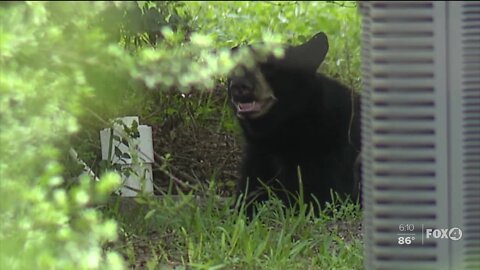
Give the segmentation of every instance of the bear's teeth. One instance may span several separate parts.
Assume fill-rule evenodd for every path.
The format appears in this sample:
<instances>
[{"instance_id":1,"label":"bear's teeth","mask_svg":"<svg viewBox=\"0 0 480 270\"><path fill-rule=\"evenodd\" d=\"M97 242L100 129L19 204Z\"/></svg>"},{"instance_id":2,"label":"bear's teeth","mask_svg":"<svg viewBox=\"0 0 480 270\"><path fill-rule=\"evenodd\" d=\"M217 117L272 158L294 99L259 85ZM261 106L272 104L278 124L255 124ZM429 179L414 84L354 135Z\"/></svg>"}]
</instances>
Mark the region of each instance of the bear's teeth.
<instances>
[{"instance_id":1,"label":"bear's teeth","mask_svg":"<svg viewBox=\"0 0 480 270\"><path fill-rule=\"evenodd\" d=\"M248 103L241 103L237 104L237 110L240 112L247 112L254 111L256 107L255 101Z\"/></svg>"}]
</instances>

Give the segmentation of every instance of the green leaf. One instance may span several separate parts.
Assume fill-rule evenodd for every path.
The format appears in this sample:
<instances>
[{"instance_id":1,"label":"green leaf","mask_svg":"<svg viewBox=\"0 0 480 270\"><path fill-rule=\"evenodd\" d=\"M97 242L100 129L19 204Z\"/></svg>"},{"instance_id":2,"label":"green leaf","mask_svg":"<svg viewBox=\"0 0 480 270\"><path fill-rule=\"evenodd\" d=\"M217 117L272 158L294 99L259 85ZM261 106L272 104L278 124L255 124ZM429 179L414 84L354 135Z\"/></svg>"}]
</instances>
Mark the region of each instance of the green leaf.
<instances>
[{"instance_id":1,"label":"green leaf","mask_svg":"<svg viewBox=\"0 0 480 270\"><path fill-rule=\"evenodd\" d=\"M156 209L150 209L152 210L148 211L144 218L146 220L147 220L153 216L153 215L156 211Z\"/></svg>"}]
</instances>

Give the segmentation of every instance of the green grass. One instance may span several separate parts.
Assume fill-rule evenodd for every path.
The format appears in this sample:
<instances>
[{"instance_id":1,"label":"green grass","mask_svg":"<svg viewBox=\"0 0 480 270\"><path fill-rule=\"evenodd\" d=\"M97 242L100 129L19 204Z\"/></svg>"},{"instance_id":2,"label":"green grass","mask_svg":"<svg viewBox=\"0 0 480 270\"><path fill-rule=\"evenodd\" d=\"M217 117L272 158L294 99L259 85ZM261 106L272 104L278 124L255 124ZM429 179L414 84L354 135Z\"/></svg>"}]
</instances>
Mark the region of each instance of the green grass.
<instances>
[{"instance_id":1,"label":"green grass","mask_svg":"<svg viewBox=\"0 0 480 270\"><path fill-rule=\"evenodd\" d=\"M315 218L306 205L302 205L295 211L283 209L279 200L273 199L259 206L258 213L249 222L243 213L230 209L231 200L212 195L202 199L189 195L171 196L167 195L159 199L141 200L142 207L137 206L128 210L109 208L109 213L114 215L121 225L121 240L109 247L124 255L129 265L134 269L363 269L363 251L360 230L361 212L357 204L336 201Z\"/></svg>"}]
</instances>

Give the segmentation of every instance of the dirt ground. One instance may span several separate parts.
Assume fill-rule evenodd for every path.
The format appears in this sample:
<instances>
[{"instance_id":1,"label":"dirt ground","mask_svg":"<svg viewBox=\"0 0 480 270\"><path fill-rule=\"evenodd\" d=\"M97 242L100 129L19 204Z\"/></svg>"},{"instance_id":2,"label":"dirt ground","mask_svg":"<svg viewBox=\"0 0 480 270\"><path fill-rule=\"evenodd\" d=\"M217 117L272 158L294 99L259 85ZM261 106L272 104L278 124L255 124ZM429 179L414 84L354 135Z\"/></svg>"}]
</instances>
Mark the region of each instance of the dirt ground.
<instances>
[{"instance_id":1,"label":"dirt ground","mask_svg":"<svg viewBox=\"0 0 480 270\"><path fill-rule=\"evenodd\" d=\"M232 124L236 123L231 114L225 112L231 108L226 107L226 90L220 86L209 94L195 92L184 95L184 100L180 99L183 104L178 104L179 98L176 102L178 112L165 118L162 124L152 124L155 159L156 163L153 170L155 187L157 195L160 190L167 191L171 179L176 186L184 191L196 188L214 179L221 195L226 197L231 195L239 175L238 170L242 153L242 135L238 132L226 131L221 125L221 118L229 117L225 120ZM206 117L198 112L202 107L211 109ZM165 155L169 155L168 161L165 161ZM165 106L172 105L166 102Z\"/></svg>"}]
</instances>

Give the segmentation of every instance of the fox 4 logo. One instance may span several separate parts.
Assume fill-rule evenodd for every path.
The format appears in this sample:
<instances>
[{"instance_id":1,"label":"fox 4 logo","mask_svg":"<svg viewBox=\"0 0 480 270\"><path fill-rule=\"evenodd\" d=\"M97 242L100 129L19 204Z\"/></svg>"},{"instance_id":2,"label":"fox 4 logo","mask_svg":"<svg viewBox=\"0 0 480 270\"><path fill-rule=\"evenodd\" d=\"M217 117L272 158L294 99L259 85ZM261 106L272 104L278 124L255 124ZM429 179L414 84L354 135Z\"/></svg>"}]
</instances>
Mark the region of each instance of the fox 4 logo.
<instances>
[{"instance_id":1,"label":"fox 4 logo","mask_svg":"<svg viewBox=\"0 0 480 270\"><path fill-rule=\"evenodd\" d=\"M440 239L445 239L456 240L454 241L461 239L462 235L462 230L456 227L449 229L426 229L425 234L426 232L426 237L427 239L431 238Z\"/></svg>"}]
</instances>

